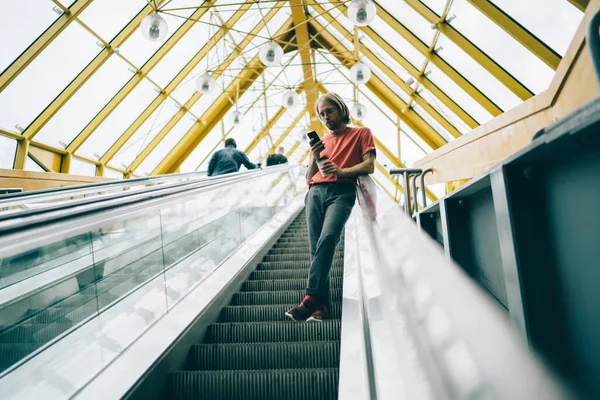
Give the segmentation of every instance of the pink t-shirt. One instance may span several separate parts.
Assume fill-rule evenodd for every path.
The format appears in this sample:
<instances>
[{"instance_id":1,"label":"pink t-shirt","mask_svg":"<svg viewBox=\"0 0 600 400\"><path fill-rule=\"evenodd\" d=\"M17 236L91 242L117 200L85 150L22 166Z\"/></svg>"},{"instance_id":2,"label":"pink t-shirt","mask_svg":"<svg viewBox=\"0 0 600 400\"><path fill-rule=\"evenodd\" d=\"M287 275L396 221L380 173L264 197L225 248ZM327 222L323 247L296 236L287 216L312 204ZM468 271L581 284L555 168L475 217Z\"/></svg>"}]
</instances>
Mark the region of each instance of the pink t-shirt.
<instances>
[{"instance_id":1,"label":"pink t-shirt","mask_svg":"<svg viewBox=\"0 0 600 400\"><path fill-rule=\"evenodd\" d=\"M330 132L322 138L325 148L321 153L321 157L326 157L340 168L346 168L354 166L362 162L362 158L367 152L376 150L373 137L370 129L365 127L349 127L342 133L338 134ZM355 179L339 179L335 174L331 174L324 178L318 170L310 181L309 185L328 182L342 182L355 183Z\"/></svg>"}]
</instances>

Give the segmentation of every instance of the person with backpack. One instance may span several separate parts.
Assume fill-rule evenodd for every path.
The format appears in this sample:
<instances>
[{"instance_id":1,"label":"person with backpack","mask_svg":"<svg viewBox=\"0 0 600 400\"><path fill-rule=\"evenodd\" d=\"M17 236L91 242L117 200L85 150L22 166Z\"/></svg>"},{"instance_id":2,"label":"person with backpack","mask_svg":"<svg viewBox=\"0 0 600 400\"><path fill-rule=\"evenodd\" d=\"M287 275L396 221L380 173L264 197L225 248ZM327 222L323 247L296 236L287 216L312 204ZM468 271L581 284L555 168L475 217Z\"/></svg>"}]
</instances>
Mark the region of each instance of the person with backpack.
<instances>
[{"instance_id":1,"label":"person with backpack","mask_svg":"<svg viewBox=\"0 0 600 400\"><path fill-rule=\"evenodd\" d=\"M258 168L258 165L251 162L243 151L237 150L237 145L235 140L229 137L225 142L225 148L218 151L213 154L209 162L207 174L209 176L215 176L229 173L238 172L242 164L249 170Z\"/></svg>"}]
</instances>

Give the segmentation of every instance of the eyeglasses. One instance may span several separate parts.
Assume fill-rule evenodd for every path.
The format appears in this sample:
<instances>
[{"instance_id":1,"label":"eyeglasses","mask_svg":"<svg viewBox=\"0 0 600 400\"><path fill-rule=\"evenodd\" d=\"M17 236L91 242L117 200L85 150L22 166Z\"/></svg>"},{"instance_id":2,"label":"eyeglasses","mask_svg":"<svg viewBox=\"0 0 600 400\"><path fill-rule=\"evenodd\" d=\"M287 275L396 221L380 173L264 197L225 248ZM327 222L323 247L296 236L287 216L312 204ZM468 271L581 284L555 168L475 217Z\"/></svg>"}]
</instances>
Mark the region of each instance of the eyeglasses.
<instances>
[{"instance_id":1,"label":"eyeglasses","mask_svg":"<svg viewBox=\"0 0 600 400\"><path fill-rule=\"evenodd\" d=\"M323 110L319 112L319 116L322 118L326 117L324 116L326 115L330 116L331 115L338 110L335 108L329 108L324 110Z\"/></svg>"}]
</instances>

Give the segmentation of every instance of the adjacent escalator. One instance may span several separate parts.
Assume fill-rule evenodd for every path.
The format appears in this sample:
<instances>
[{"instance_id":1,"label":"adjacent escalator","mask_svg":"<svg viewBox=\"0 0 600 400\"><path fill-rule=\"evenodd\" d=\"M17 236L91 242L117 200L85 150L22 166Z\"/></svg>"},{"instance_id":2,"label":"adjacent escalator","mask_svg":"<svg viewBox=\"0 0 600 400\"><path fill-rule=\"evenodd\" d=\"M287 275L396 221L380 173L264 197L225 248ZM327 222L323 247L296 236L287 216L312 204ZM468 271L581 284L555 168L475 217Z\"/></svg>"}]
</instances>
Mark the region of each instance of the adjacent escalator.
<instances>
[{"instance_id":1,"label":"adjacent escalator","mask_svg":"<svg viewBox=\"0 0 600 400\"><path fill-rule=\"evenodd\" d=\"M309 268L309 245L305 216L303 211L289 227L242 286L239 292L235 293L230 304L221 310L217 321L209 326L203 340L191 348L187 370L172 373L169 378L169 398L176 399L206 398L215 399L336 399L338 390L338 375L340 348L340 332L343 270L343 236L336 250L331 272L331 294L332 304L329 318L322 322L294 322L285 317L284 312L303 299Z\"/></svg>"}]
</instances>

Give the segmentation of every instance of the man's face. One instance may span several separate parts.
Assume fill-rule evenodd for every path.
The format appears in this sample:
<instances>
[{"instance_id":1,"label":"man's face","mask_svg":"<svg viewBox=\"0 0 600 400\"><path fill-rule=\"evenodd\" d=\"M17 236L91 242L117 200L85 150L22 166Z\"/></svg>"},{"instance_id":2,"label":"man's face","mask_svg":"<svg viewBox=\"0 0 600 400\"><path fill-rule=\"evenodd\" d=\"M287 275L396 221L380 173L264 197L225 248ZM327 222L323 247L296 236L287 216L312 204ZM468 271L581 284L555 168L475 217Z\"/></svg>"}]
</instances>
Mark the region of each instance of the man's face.
<instances>
[{"instance_id":1,"label":"man's face","mask_svg":"<svg viewBox=\"0 0 600 400\"><path fill-rule=\"evenodd\" d=\"M319 116L329 130L333 131L340 127L343 122L341 114L336 105L322 98L318 105Z\"/></svg>"}]
</instances>

